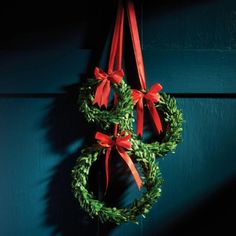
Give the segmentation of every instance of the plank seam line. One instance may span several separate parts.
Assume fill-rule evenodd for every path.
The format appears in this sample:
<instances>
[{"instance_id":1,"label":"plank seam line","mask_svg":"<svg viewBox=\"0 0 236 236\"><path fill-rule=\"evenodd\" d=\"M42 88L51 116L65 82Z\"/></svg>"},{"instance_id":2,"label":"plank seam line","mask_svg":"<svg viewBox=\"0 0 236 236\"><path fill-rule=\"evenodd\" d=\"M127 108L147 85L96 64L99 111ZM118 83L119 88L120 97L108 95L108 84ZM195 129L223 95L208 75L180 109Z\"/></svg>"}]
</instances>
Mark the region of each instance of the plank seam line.
<instances>
[{"instance_id":1,"label":"plank seam line","mask_svg":"<svg viewBox=\"0 0 236 236\"><path fill-rule=\"evenodd\" d=\"M166 93L177 98L224 98L236 98L236 93ZM0 98L54 98L64 96L69 94L63 93L0 93Z\"/></svg>"}]
</instances>

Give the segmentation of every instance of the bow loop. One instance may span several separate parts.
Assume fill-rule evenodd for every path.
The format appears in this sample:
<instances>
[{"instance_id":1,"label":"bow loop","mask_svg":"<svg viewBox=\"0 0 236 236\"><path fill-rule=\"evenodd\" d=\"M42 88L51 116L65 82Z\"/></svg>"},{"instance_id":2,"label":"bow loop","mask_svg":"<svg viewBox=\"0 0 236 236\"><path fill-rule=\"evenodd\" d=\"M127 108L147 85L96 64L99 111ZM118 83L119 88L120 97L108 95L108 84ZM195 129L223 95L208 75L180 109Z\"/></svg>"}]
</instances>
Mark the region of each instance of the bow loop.
<instances>
[{"instance_id":1,"label":"bow loop","mask_svg":"<svg viewBox=\"0 0 236 236\"><path fill-rule=\"evenodd\" d=\"M110 86L111 88L110 82L120 84L121 81L124 75L124 73L122 69L106 74L101 68L96 67L94 71L95 78L98 80L102 81L98 86L96 90L94 99L93 104L96 104L96 102L101 109L102 105L104 105L107 109L109 99L110 91Z\"/></svg>"},{"instance_id":2,"label":"bow loop","mask_svg":"<svg viewBox=\"0 0 236 236\"><path fill-rule=\"evenodd\" d=\"M155 94L159 92L163 89L162 85L158 83L157 83L153 85L152 86L149 91L151 93L155 93Z\"/></svg>"},{"instance_id":3,"label":"bow loop","mask_svg":"<svg viewBox=\"0 0 236 236\"><path fill-rule=\"evenodd\" d=\"M154 103L159 102L160 98L160 95L158 93L161 89L162 91L162 86L158 83L157 83L153 85L148 92L144 95L145 99Z\"/></svg>"},{"instance_id":4,"label":"bow loop","mask_svg":"<svg viewBox=\"0 0 236 236\"><path fill-rule=\"evenodd\" d=\"M146 100L147 101L154 103L155 103L159 102L160 98L160 95L158 94L156 94L148 92L148 93L144 95L144 97Z\"/></svg>"},{"instance_id":5,"label":"bow loop","mask_svg":"<svg viewBox=\"0 0 236 236\"><path fill-rule=\"evenodd\" d=\"M100 132L96 132L95 136L95 140L96 139L98 140L100 145L104 147L112 147L114 144L114 142L111 137L107 135Z\"/></svg>"},{"instance_id":6,"label":"bow loop","mask_svg":"<svg viewBox=\"0 0 236 236\"><path fill-rule=\"evenodd\" d=\"M111 82L115 83L120 84L121 81L124 76L124 72L121 68L120 70L118 70L108 74L108 78Z\"/></svg>"},{"instance_id":7,"label":"bow loop","mask_svg":"<svg viewBox=\"0 0 236 236\"><path fill-rule=\"evenodd\" d=\"M139 100L143 98L144 94L140 91L136 89L131 89L131 97L133 101L134 105L136 105L136 104Z\"/></svg>"},{"instance_id":8,"label":"bow loop","mask_svg":"<svg viewBox=\"0 0 236 236\"><path fill-rule=\"evenodd\" d=\"M95 78L98 80L102 80L107 79L108 75L108 74L104 72L101 68L95 67L94 72Z\"/></svg>"},{"instance_id":9,"label":"bow loop","mask_svg":"<svg viewBox=\"0 0 236 236\"><path fill-rule=\"evenodd\" d=\"M118 136L116 139L116 145L127 149L130 149L132 145L131 142L131 134L129 134L125 136Z\"/></svg>"}]
</instances>

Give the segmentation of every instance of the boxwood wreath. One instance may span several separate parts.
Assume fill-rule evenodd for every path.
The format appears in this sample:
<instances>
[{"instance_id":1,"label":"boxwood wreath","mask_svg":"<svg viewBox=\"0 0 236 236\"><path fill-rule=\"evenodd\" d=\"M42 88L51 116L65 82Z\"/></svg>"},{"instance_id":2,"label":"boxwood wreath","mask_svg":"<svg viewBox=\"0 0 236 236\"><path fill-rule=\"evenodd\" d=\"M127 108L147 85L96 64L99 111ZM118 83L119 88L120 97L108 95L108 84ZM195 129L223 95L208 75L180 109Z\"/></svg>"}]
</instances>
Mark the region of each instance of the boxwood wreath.
<instances>
[{"instance_id":1,"label":"boxwood wreath","mask_svg":"<svg viewBox=\"0 0 236 236\"><path fill-rule=\"evenodd\" d=\"M76 164L72 172L73 181L72 182L72 187L75 197L79 202L82 208L93 218L98 217L101 222L111 222L117 224L124 223L130 221L134 223L138 224L138 216L142 215L144 217L148 213L152 206L157 200L160 196L161 192L161 186L163 181L160 175L160 171L158 166L155 162L155 156L147 148L141 152L131 150L133 151L127 151L128 154L135 156L136 161L139 165L144 176L143 181L143 186L146 190L139 199L135 199L129 207L125 208L107 207L105 203L96 199L93 194L89 192L87 184L89 172L92 165L102 154L104 149L96 145L92 146L83 150L81 156L77 160Z\"/></svg>"},{"instance_id":2,"label":"boxwood wreath","mask_svg":"<svg viewBox=\"0 0 236 236\"><path fill-rule=\"evenodd\" d=\"M118 102L116 106L110 111L106 110L101 110L96 106L92 105L94 97L94 91L96 87L98 82L94 79L89 79L85 86L81 87L79 99L80 103L80 109L85 115L86 119L90 122L95 122L100 125L103 129L107 129L115 123L119 124L121 130L132 130L132 136L135 144L137 144L137 151L142 152L143 148L147 147L150 151L154 153L156 157L164 157L167 153L175 151L177 145L181 140L182 130L183 116L181 110L178 109L175 98L168 95L164 93L160 93L160 101L154 105L157 107L155 108L163 114L163 120L166 128L164 132L165 132L163 139L160 141L155 141L151 143L144 143L135 133L132 128L132 124L134 121L133 114L133 110L134 106L130 95L131 91L130 89L122 79L120 85L114 84L112 85L115 91L118 95ZM141 146L142 148L138 150Z\"/></svg>"},{"instance_id":3,"label":"boxwood wreath","mask_svg":"<svg viewBox=\"0 0 236 236\"><path fill-rule=\"evenodd\" d=\"M112 126L116 123L119 123L121 129L125 130L130 128L132 124L133 120L133 106L134 108L133 102L130 96L130 92L131 92L130 88L123 79L120 84L112 83L111 86L117 96L117 101L118 99L117 105L113 106L111 110L99 109L98 105L93 105L94 95L95 97L95 91L97 87L100 82L94 78L89 78L86 82L80 89L79 94L79 100L80 112L84 113L85 117L88 122L94 122L100 125L102 129L106 130Z\"/></svg>"},{"instance_id":4,"label":"boxwood wreath","mask_svg":"<svg viewBox=\"0 0 236 236\"><path fill-rule=\"evenodd\" d=\"M163 93L160 93L160 101L154 105L157 107L155 108L163 114L163 119L165 127L166 127L164 131L164 136L161 141L155 141L151 143L145 143L140 139L137 136L133 131L132 136L139 146L141 145L141 150L145 147L155 154L156 157L162 157L166 155L166 154L170 152L174 153L178 143L181 141L182 137L182 133L183 115L181 110L177 108L176 99L167 94Z\"/></svg>"}]
</instances>

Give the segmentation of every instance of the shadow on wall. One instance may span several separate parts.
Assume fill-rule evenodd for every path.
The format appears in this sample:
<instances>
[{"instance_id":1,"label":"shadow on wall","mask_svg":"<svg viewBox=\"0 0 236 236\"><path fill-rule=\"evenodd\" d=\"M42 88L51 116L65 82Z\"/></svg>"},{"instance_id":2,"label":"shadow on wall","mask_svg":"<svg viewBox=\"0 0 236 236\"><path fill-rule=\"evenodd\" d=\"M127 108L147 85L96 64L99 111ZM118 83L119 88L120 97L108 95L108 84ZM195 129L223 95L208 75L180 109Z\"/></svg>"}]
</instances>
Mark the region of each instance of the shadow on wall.
<instances>
[{"instance_id":1,"label":"shadow on wall","mask_svg":"<svg viewBox=\"0 0 236 236\"><path fill-rule=\"evenodd\" d=\"M53 101L48 109L47 116L44 118L42 126L47 129L47 139L50 144L51 150L53 152L59 154L63 157L68 153L68 147L72 144L79 140L83 141L85 143L92 139L94 134L90 130L94 130L96 126L92 123L88 124L84 118L83 114L79 113L78 100L78 94L80 83L68 86L64 88L63 94L56 95Z\"/></svg>"},{"instance_id":2,"label":"shadow on wall","mask_svg":"<svg viewBox=\"0 0 236 236\"><path fill-rule=\"evenodd\" d=\"M168 225L160 232L151 232L148 235L170 236L175 235L189 236L208 235L235 235L236 231L235 229L236 195L236 176L231 179L209 196L200 203L195 206L191 207L192 209L190 211L182 210L186 213L180 212L178 218L174 219L172 224Z\"/></svg>"},{"instance_id":3,"label":"shadow on wall","mask_svg":"<svg viewBox=\"0 0 236 236\"><path fill-rule=\"evenodd\" d=\"M71 172L80 153L80 149L78 152L65 158L58 165L54 167L52 175L49 182L47 194L45 196L46 203L45 220L45 224L53 228L55 234L59 233L64 236L85 235L108 235L117 226L111 223L101 224L95 219L91 219L84 210L80 208L78 201L75 198L72 192L71 185L72 180L71 176ZM124 177L121 181L120 176L124 176L124 169L122 168L115 172L114 169L115 167L114 162L110 161L110 173L116 173L117 176L111 175L109 189L105 199L103 195L105 188L104 163L104 159L102 156L92 167L89 176L89 189L95 193L97 198L111 205L120 206L122 201L124 192L128 187L129 183L124 180ZM100 195L103 197L98 197Z\"/></svg>"},{"instance_id":4,"label":"shadow on wall","mask_svg":"<svg viewBox=\"0 0 236 236\"><path fill-rule=\"evenodd\" d=\"M87 146L95 142L94 137L95 130L98 130L96 126L92 124L88 124L84 119L82 114L78 111L77 100L78 85L70 86L65 95L56 97L44 121L43 126L47 128L47 138L54 152L60 154L64 159L52 170L52 174L49 183L47 192L45 196L46 203L45 220L46 225L54 228L56 233L60 233L65 236L80 235L92 235L96 234L103 235L107 235L116 226L112 224L99 224L98 221L90 219L88 215L79 207L79 204L73 195L71 187L72 178L71 177L71 172L83 146ZM112 154L109 166L111 175L110 180L109 190L105 198L103 194L105 190L105 176L104 157L102 156L92 167L89 177L89 186L90 190L97 194L98 199L104 201L110 205L121 206L122 202L123 196L130 183L129 172L125 166L120 164L121 160ZM76 140L83 140L82 147L74 153L65 155L68 146L75 141Z\"/></svg>"},{"instance_id":5,"label":"shadow on wall","mask_svg":"<svg viewBox=\"0 0 236 236\"><path fill-rule=\"evenodd\" d=\"M48 190L45 196L46 204L45 218L44 222L46 225L54 228L56 233L60 233L63 235L68 236L78 234L83 235L87 232L93 234L93 231L97 229L97 222L89 219L85 213L81 210L72 193L71 186L71 171L79 154L80 150L73 154L68 154L67 150L69 146L77 140L83 140L83 143L86 143L86 140L92 139L92 132L89 130L94 126L87 124L79 112L77 102L79 84L75 84L67 87L64 90L64 95L56 96L48 110L47 116L44 118L42 126L47 129L47 139L50 145L52 152L59 154L63 159L61 162L52 169L52 174L49 181Z\"/></svg>"},{"instance_id":6,"label":"shadow on wall","mask_svg":"<svg viewBox=\"0 0 236 236\"><path fill-rule=\"evenodd\" d=\"M55 228L55 233L60 233L64 236L81 235L92 235L97 234L106 235L116 226L112 224L99 224L97 220L92 220L79 206L79 204L73 195L71 187L72 178L71 177L71 171L73 168L82 148L95 142L94 136L95 132L99 128L92 124L88 124L79 110L77 102L78 96L78 89L80 84L76 84L65 88L65 93L56 97L51 105L48 109L48 113L43 122L42 126L47 129L47 139L53 152L59 154L63 159L58 165L53 168L48 186L48 190L45 196L46 205L45 218L45 225ZM104 184L105 180L104 157L102 156L92 167L89 177L89 187L94 193L98 193L96 197L100 196L99 199L104 201L111 205L119 206L122 201L123 195L129 185L127 169L121 164L117 170L117 162L111 156L110 167L110 173L117 173L110 176L110 187L105 199L103 195L105 188ZM67 148L77 140L82 140L82 145L77 151L72 154L68 154ZM128 178L120 178L126 174Z\"/></svg>"},{"instance_id":7,"label":"shadow on wall","mask_svg":"<svg viewBox=\"0 0 236 236\"><path fill-rule=\"evenodd\" d=\"M0 41L0 49L21 50L27 50L50 49L61 47L72 48L76 47L82 49L99 49L100 44L103 39L102 35L106 34L110 29L115 8L114 7L114 1L102 0L104 1L80 1L79 4L66 4L65 2L61 4L58 2L55 9L55 4L46 3L48 4L46 5L42 3L36 6L34 2L26 1L24 0L15 4L5 4L1 7L2 13L0 17L1 36Z\"/></svg>"},{"instance_id":8,"label":"shadow on wall","mask_svg":"<svg viewBox=\"0 0 236 236\"><path fill-rule=\"evenodd\" d=\"M56 95L42 123L42 127L47 130L46 138L51 147L51 151L60 155L63 159L53 169L49 182L47 192L45 196L46 206L44 224L54 229L54 233L59 233L64 236L85 235L108 235L116 226L112 224L101 224L96 220L92 220L80 207L78 201L74 198L71 187L72 178L71 177L71 171L73 168L82 148L90 145L95 142L94 135L98 128L96 125L86 122L83 115L79 112L78 101L78 92L80 86L93 70L95 65L98 65L99 60L104 47L108 33L99 36L104 40L99 40L103 45L98 46L99 50L94 51L91 55L87 68L87 76L81 75L79 83L64 87L62 95ZM98 195L96 197L110 205L121 206L124 193L129 185L129 173L124 165L120 165L111 155L110 164L110 173L117 173L111 175L108 193L105 198L103 195L105 188L104 184L105 182L104 157L102 157L93 165L89 175L89 189ZM68 152L68 148L77 141L81 141L81 146L73 153Z\"/></svg>"},{"instance_id":9,"label":"shadow on wall","mask_svg":"<svg viewBox=\"0 0 236 236\"><path fill-rule=\"evenodd\" d=\"M45 220L44 222L46 226L51 226L54 230L54 234L61 233L59 234L65 236L80 235L95 235L98 228L98 224L95 220L91 220L87 214L80 208L78 203L74 197L71 188L71 171L79 154L79 150L78 153L69 156L59 163L52 171L52 175L49 182L47 194L45 196L46 203Z\"/></svg>"}]
</instances>

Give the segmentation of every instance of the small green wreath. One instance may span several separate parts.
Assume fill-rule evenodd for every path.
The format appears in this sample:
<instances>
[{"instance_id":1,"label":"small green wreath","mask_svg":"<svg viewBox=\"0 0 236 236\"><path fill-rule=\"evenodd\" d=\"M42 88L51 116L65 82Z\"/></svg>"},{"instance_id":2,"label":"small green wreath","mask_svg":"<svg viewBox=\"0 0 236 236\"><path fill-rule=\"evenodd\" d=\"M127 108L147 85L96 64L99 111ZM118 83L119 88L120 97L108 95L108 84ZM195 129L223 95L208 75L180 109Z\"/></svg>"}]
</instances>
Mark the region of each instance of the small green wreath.
<instances>
[{"instance_id":1,"label":"small green wreath","mask_svg":"<svg viewBox=\"0 0 236 236\"><path fill-rule=\"evenodd\" d=\"M79 96L79 100L80 110L84 113L85 117L88 122L94 122L100 125L102 129L107 130L109 127L114 125L114 123L118 123L122 130L130 129L133 119L133 108L134 106L130 94L131 91L129 86L122 80L120 84L112 83L111 87L112 87L114 91L117 96L118 100L117 104L110 110L100 109L95 105L93 103L95 91L100 81L93 78L92 79L88 79L86 83L80 89Z\"/></svg>"},{"instance_id":2,"label":"small green wreath","mask_svg":"<svg viewBox=\"0 0 236 236\"><path fill-rule=\"evenodd\" d=\"M182 130L183 118L182 111L177 108L177 106L175 98L171 97L171 96L164 93L160 93L160 100L156 105L156 109L163 114L164 126L165 124L164 136L161 141L155 141L151 143L145 143L133 132L132 131L133 143L133 149L134 149L138 152L142 152L142 150L147 149L155 154L156 157L162 157L166 155L166 154L170 152L174 153L174 151L176 148L177 144L181 141L183 128Z\"/></svg>"},{"instance_id":3,"label":"small green wreath","mask_svg":"<svg viewBox=\"0 0 236 236\"><path fill-rule=\"evenodd\" d=\"M144 216L148 213L152 206L157 200L160 196L161 190L161 185L163 181L160 176L160 172L159 168L155 162L155 157L152 153L148 152L144 152L138 153L131 151L127 153L136 155L136 162L140 165L143 175L144 173L143 183L143 187L145 187L147 191L138 199L137 199L131 204L129 208L125 208L107 207L105 203L95 199L94 195L88 191L87 186L87 182L90 169L92 165L98 158L104 149L96 146L88 148L82 151L82 155L78 158L75 166L72 172L73 181L72 182L72 188L75 196L78 200L81 206L92 218L97 217L99 218L101 222L110 222L114 223L119 224L131 221L132 222L138 224L138 219L136 218L140 215Z\"/></svg>"}]
</instances>

